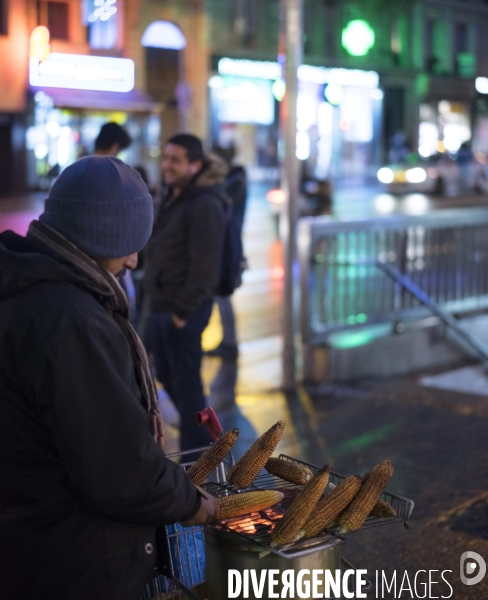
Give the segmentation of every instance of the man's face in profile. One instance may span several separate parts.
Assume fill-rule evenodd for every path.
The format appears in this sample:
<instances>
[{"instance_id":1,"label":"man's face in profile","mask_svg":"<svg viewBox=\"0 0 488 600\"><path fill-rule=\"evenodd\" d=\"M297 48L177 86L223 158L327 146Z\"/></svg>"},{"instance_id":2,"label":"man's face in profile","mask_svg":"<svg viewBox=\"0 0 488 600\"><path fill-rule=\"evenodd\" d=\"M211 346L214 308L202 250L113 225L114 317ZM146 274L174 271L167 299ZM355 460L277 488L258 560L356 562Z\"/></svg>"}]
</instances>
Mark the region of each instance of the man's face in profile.
<instances>
[{"instance_id":1,"label":"man's face in profile","mask_svg":"<svg viewBox=\"0 0 488 600\"><path fill-rule=\"evenodd\" d=\"M124 276L127 269L133 270L137 267L138 259L138 253L133 254L125 257L116 258L112 259L101 259L97 260L98 264L105 269L114 275L118 277Z\"/></svg>"}]
</instances>

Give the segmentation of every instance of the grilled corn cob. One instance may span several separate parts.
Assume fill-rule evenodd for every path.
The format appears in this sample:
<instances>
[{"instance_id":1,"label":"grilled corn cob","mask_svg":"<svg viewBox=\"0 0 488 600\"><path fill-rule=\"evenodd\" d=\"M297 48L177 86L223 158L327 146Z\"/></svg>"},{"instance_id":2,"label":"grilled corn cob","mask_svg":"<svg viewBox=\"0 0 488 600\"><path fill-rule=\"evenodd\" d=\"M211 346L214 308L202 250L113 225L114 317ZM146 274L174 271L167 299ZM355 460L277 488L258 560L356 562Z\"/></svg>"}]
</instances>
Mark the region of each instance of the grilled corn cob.
<instances>
[{"instance_id":1,"label":"grilled corn cob","mask_svg":"<svg viewBox=\"0 0 488 600\"><path fill-rule=\"evenodd\" d=\"M279 477L287 481L300 485L305 485L312 476L311 470L304 466L297 463L272 457L271 456L265 465L265 469L271 474Z\"/></svg>"},{"instance_id":2,"label":"grilled corn cob","mask_svg":"<svg viewBox=\"0 0 488 600\"><path fill-rule=\"evenodd\" d=\"M373 509L369 515L378 518L389 518L398 516L395 510L389 503L385 501L380 499L375 505Z\"/></svg>"},{"instance_id":3,"label":"grilled corn cob","mask_svg":"<svg viewBox=\"0 0 488 600\"><path fill-rule=\"evenodd\" d=\"M278 522L272 536L272 546L283 545L294 541L299 538L299 532L315 507L326 487L329 479L329 466L327 465L315 473L292 503L282 519Z\"/></svg>"},{"instance_id":4,"label":"grilled corn cob","mask_svg":"<svg viewBox=\"0 0 488 600\"><path fill-rule=\"evenodd\" d=\"M254 480L266 463L279 442L285 425L285 421L279 421L269 429L257 440L252 445L236 464L227 472L227 480L237 488L242 489L248 487Z\"/></svg>"},{"instance_id":5,"label":"grilled corn cob","mask_svg":"<svg viewBox=\"0 0 488 600\"><path fill-rule=\"evenodd\" d=\"M320 500L303 527L302 536L311 537L321 532L336 519L354 498L361 488L361 479L357 476L351 476L344 480L332 490L332 492Z\"/></svg>"},{"instance_id":6,"label":"grilled corn cob","mask_svg":"<svg viewBox=\"0 0 488 600\"><path fill-rule=\"evenodd\" d=\"M236 428L225 433L217 439L213 445L193 464L187 472L188 475L195 485L201 485L220 463L223 460L234 444L239 434L239 429Z\"/></svg>"},{"instance_id":7,"label":"grilled corn cob","mask_svg":"<svg viewBox=\"0 0 488 600\"><path fill-rule=\"evenodd\" d=\"M247 492L225 496L218 498L219 510L219 519L226 519L241 516L270 507L280 502L283 498L283 493L273 490L259 491Z\"/></svg>"},{"instance_id":8,"label":"grilled corn cob","mask_svg":"<svg viewBox=\"0 0 488 600\"><path fill-rule=\"evenodd\" d=\"M373 509L390 480L394 470L393 465L389 460L385 460L374 467L363 479L362 487L356 496L339 518L339 522L341 529L341 533L358 530L362 525Z\"/></svg>"}]
</instances>

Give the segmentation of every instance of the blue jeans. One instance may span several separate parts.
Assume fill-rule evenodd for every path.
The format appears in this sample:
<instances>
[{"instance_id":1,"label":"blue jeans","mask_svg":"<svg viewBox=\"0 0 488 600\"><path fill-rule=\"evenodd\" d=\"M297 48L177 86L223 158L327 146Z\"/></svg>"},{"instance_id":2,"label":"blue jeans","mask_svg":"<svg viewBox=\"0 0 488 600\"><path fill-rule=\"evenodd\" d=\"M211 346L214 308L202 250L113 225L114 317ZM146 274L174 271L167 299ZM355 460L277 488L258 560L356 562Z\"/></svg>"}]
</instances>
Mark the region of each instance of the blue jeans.
<instances>
[{"instance_id":1,"label":"blue jeans","mask_svg":"<svg viewBox=\"0 0 488 600\"><path fill-rule=\"evenodd\" d=\"M198 425L196 421L196 413L206 408L206 400L204 395L200 372L202 359L201 336L209 321L212 309L212 300L203 305L189 316L186 325L182 328L177 328L171 318L171 312L164 312L154 313L149 316L147 324L147 336L148 349L153 355L157 378L161 382L180 414L180 450L185 450L208 445L211 439L206 427Z\"/></svg>"},{"instance_id":2,"label":"blue jeans","mask_svg":"<svg viewBox=\"0 0 488 600\"><path fill-rule=\"evenodd\" d=\"M215 300L218 306L220 314L223 333L222 345L227 346L236 346L237 344L236 330L235 317L231 299L231 297L216 296Z\"/></svg>"}]
</instances>

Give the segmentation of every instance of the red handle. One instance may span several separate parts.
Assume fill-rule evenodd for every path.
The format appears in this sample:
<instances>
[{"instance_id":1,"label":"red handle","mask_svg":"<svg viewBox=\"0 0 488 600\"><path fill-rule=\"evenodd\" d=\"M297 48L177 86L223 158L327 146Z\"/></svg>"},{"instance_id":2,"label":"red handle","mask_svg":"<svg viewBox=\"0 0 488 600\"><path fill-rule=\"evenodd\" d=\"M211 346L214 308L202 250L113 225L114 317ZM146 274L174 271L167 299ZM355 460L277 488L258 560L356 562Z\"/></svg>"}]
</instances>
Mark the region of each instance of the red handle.
<instances>
[{"instance_id":1,"label":"red handle","mask_svg":"<svg viewBox=\"0 0 488 600\"><path fill-rule=\"evenodd\" d=\"M223 433L223 429L215 412L212 408L209 407L197 413L197 421L199 425L206 425L207 428L213 440L215 440Z\"/></svg>"}]
</instances>

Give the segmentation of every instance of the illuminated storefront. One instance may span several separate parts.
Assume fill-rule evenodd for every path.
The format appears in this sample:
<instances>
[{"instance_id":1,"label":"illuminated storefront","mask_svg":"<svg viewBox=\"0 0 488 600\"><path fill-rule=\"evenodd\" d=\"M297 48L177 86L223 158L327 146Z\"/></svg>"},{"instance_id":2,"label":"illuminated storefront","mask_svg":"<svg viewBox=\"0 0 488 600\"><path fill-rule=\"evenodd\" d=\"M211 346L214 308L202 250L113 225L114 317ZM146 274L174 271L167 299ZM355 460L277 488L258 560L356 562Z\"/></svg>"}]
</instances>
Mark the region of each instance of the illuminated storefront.
<instances>
[{"instance_id":1,"label":"illuminated storefront","mask_svg":"<svg viewBox=\"0 0 488 600\"><path fill-rule=\"evenodd\" d=\"M354 174L366 175L373 171L380 155L380 127L383 92L379 89L379 77L377 72L302 65L298 71L299 87L297 113L297 157L306 164L308 172L321 179L342 177ZM241 162L248 166L265 168L277 166L277 152L279 103L284 93L284 84L281 79L281 65L277 62L222 58L216 64L216 72L209 81L212 122L212 143L224 146L235 145Z\"/></svg>"},{"instance_id":2,"label":"illuminated storefront","mask_svg":"<svg viewBox=\"0 0 488 600\"><path fill-rule=\"evenodd\" d=\"M133 141L130 147L119 156L132 166L143 165L149 170L150 181L157 182L159 177L159 159L160 115L155 104L144 95L134 90L134 63L128 59L57 53L51 53L42 62L35 56L31 57L29 66L30 102L26 135L28 185L30 189L46 189L60 170L80 157L93 151L94 142L102 125L109 121L115 121L126 128Z\"/></svg>"},{"instance_id":3,"label":"illuminated storefront","mask_svg":"<svg viewBox=\"0 0 488 600\"><path fill-rule=\"evenodd\" d=\"M428 158L437 154L446 152L452 155L458 152L462 144L469 143L479 137L480 132L476 132L476 124L473 120L473 102L476 94L474 78L458 79L431 77L427 91L419 109L419 131L418 152L421 157ZM484 146L488 147L486 140Z\"/></svg>"}]
</instances>

